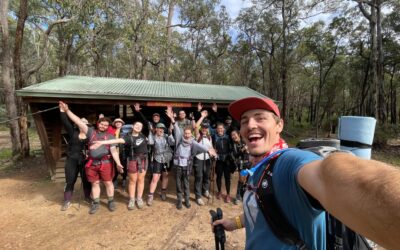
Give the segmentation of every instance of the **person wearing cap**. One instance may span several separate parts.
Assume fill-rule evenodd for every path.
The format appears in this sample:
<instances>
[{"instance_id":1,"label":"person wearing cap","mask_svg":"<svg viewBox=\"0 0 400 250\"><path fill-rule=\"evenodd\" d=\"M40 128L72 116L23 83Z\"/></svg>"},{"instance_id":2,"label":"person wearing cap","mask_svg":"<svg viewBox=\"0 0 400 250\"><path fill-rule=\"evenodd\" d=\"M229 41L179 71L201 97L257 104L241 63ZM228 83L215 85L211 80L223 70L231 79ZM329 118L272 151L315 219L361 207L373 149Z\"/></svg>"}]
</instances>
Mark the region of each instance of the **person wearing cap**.
<instances>
[{"instance_id":1,"label":"person wearing cap","mask_svg":"<svg viewBox=\"0 0 400 250\"><path fill-rule=\"evenodd\" d=\"M84 169L86 154L85 156L86 135L79 128L72 125L62 106L59 107L61 121L68 135L68 141L66 141L68 147L67 152L67 157L65 163L65 178L64 197L64 201L60 211L65 211L71 206L71 202L74 190L74 187L78 177L78 174L80 174L85 198L85 201L90 202L91 200L90 194L91 190L91 185L88 181ZM81 118L81 123L88 124L87 118Z\"/></svg>"},{"instance_id":2,"label":"person wearing cap","mask_svg":"<svg viewBox=\"0 0 400 250\"><path fill-rule=\"evenodd\" d=\"M122 176L122 186L124 189L126 185L127 169L126 155L125 153L123 144L118 144L118 145L117 149L119 153L119 157L124 170L125 171L121 174ZM115 138L120 138L121 130L122 126L126 124L125 123L121 118L117 118L112 122L112 126L115 128L114 135L115 133ZM115 163L114 165L115 171L115 175L113 179L113 182L114 188L118 188L118 177L119 175Z\"/></svg>"},{"instance_id":3,"label":"person wearing cap","mask_svg":"<svg viewBox=\"0 0 400 250\"><path fill-rule=\"evenodd\" d=\"M230 231L245 227L246 231L246 249L298 249L293 245L288 245L279 240L271 230L257 204L254 188L262 173L269 165L268 156L274 156L274 168L272 178L275 197L283 213L291 224L297 231L308 249L325 249L326 245L325 214L324 209L340 220L349 227L387 249L397 249L400 243L398 232L400 225L400 171L392 166L373 160L364 160L347 153L334 153L323 159L312 152L298 149L282 150L286 145L280 136L283 129L283 124L278 107L273 101L267 98L249 97L230 103L229 111L233 118L241 122L240 133L247 146L254 165L249 171L247 189L243 198L244 213L234 218L218 220L214 222L213 226L221 224L226 230Z\"/></svg>"},{"instance_id":4,"label":"person wearing cap","mask_svg":"<svg viewBox=\"0 0 400 250\"><path fill-rule=\"evenodd\" d=\"M164 134L165 125L159 122L156 126L154 135L153 133L149 133L149 139L148 144L152 146L152 161L150 167L152 175L152 179L150 185L149 192L147 200L147 205L150 206L152 205L154 197L154 193L157 187L157 184L162 174L161 193L161 198L164 202L166 200L166 196L168 183L168 174L170 167L169 165L172 158L173 154L171 147L175 142L175 141L172 135L168 136L167 134Z\"/></svg>"},{"instance_id":5,"label":"person wearing cap","mask_svg":"<svg viewBox=\"0 0 400 250\"><path fill-rule=\"evenodd\" d=\"M189 175L191 171L193 160L193 156L201 153L208 152L211 156L215 156L216 154L214 149L209 149L205 146L202 145L195 140L194 139L192 134L193 130L193 127L189 125L182 130L180 128L177 122L175 122L174 114L171 106L167 106L166 114L170 119L174 127L173 131L174 135L175 142L174 165L176 172L176 182L177 198L177 202L176 206L178 210L182 209L182 198L184 198L186 207L190 209L191 205L190 202Z\"/></svg>"},{"instance_id":6,"label":"person wearing cap","mask_svg":"<svg viewBox=\"0 0 400 250\"><path fill-rule=\"evenodd\" d=\"M114 169L112 165L111 159L111 155L116 163L118 171L122 172L123 168L120 162L118 153L115 144L109 146L105 146L94 149L89 148L88 153L88 160L85 166L85 171L87 178L91 185L92 204L89 213L93 214L97 212L100 206L100 181L103 181L105 186L108 198L108 208L111 212L116 210L116 206L114 199L114 187L112 181L114 174ZM81 132L85 134L89 145L96 141L106 140L115 138L106 132L111 122L107 117L100 118L97 124L99 126L96 130L86 124L77 116L71 111L66 103L60 101L59 104L61 112L65 112L71 121L75 123L79 128Z\"/></svg>"},{"instance_id":7,"label":"person wearing cap","mask_svg":"<svg viewBox=\"0 0 400 250\"><path fill-rule=\"evenodd\" d=\"M203 206L205 204L202 199L202 195L207 198L210 198L210 184L211 162L210 156L207 151L202 153L198 154L194 157L193 167L194 165L194 174L195 178L194 187L196 202L199 206ZM212 140L209 132L210 122L206 117L208 116L208 110L203 110L199 119L196 123L195 136L197 142L209 149L213 148Z\"/></svg>"}]
</instances>

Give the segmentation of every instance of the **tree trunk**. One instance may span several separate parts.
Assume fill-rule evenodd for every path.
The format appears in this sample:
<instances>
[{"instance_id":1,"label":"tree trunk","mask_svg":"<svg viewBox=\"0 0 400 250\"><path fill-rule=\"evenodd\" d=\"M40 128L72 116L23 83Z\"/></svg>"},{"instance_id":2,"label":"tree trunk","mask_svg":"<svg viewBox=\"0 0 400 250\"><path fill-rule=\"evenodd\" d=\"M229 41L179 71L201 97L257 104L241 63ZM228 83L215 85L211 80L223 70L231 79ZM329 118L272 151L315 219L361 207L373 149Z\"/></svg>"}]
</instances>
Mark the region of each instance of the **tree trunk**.
<instances>
[{"instance_id":1,"label":"tree trunk","mask_svg":"<svg viewBox=\"0 0 400 250\"><path fill-rule=\"evenodd\" d=\"M396 71L396 65L394 65L391 73L389 74L391 75L390 82L390 91L389 89L390 97L390 119L392 124L397 124L397 93L396 88L393 83L394 76Z\"/></svg>"},{"instance_id":2,"label":"tree trunk","mask_svg":"<svg viewBox=\"0 0 400 250\"><path fill-rule=\"evenodd\" d=\"M21 150L20 133L18 124L18 120L13 119L17 117L17 113L16 98L13 86L11 82L10 74L11 64L10 48L9 39L9 30L7 17L8 9L8 0L2 0L1 5L0 13L2 36L2 80L4 89L5 103L7 113L7 117L10 121L10 132L12 147L12 153L14 157L19 154Z\"/></svg>"},{"instance_id":3,"label":"tree trunk","mask_svg":"<svg viewBox=\"0 0 400 250\"><path fill-rule=\"evenodd\" d=\"M377 37L377 52L378 56L377 65L378 90L379 93L378 98L378 114L379 120L383 123L384 121L385 123L387 118L385 110L385 106L384 79L384 69L382 41L382 31L381 8L381 0L376 0L376 9L377 21L376 25Z\"/></svg>"},{"instance_id":4,"label":"tree trunk","mask_svg":"<svg viewBox=\"0 0 400 250\"><path fill-rule=\"evenodd\" d=\"M27 0L20 0L20 4L18 14L17 13L18 18L15 36L14 54L13 58L14 68L15 86L15 90L19 90L25 86L25 78L23 77L23 73L21 59L21 54L23 39L25 22L27 18L28 14L28 5ZM21 150L21 156L25 157L29 156L29 142L27 120L27 105L23 101L21 97L17 97L18 116L20 116L19 123L20 134Z\"/></svg>"},{"instance_id":5,"label":"tree trunk","mask_svg":"<svg viewBox=\"0 0 400 250\"><path fill-rule=\"evenodd\" d=\"M172 20L174 12L174 0L170 0L169 2L169 6L167 22L166 35L167 33L166 49L165 53L164 66L163 79L164 81L168 81L169 79L169 70L170 58L169 53L170 55L170 50L172 30L171 23L172 25Z\"/></svg>"},{"instance_id":6,"label":"tree trunk","mask_svg":"<svg viewBox=\"0 0 400 250\"><path fill-rule=\"evenodd\" d=\"M282 40L283 43L282 48L282 52L281 73L282 93L282 106L281 110L282 110L281 116L283 120L286 120L287 100L287 70L288 72L287 65L287 38L286 34L287 30L287 25L285 4L285 0L283 0L282 3L281 13L282 17L282 33L283 31Z\"/></svg>"}]
</instances>

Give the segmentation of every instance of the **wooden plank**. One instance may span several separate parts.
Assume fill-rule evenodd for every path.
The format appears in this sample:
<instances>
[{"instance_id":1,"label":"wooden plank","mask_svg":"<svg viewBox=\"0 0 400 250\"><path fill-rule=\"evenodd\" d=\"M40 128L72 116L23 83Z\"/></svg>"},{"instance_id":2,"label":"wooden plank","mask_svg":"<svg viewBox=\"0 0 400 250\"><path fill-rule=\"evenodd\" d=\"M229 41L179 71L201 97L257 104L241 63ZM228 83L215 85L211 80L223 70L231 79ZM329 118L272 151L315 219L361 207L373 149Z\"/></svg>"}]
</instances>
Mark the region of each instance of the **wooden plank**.
<instances>
[{"instance_id":1,"label":"wooden plank","mask_svg":"<svg viewBox=\"0 0 400 250\"><path fill-rule=\"evenodd\" d=\"M34 120L35 124L41 143L46 161L46 164L50 173L50 175L52 179L55 174L55 169L56 163L54 159L51 151L49 142L46 129L43 122L42 115L43 114L38 114L34 115ZM37 105L30 103L30 105L32 113L35 113L39 111L39 109Z\"/></svg>"}]
</instances>

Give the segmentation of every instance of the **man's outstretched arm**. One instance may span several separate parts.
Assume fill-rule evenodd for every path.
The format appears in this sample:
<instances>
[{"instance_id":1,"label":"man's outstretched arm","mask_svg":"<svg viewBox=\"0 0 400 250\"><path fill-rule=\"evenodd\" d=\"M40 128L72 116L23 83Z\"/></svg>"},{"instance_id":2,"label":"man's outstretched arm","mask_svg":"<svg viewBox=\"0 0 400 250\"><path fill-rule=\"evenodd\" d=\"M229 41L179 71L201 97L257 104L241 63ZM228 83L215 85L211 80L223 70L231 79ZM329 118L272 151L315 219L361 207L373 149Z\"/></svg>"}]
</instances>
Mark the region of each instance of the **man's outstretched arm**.
<instances>
[{"instance_id":1,"label":"man's outstretched arm","mask_svg":"<svg viewBox=\"0 0 400 250\"><path fill-rule=\"evenodd\" d=\"M334 153L322 161L317 161L307 164L299 170L298 177L299 184L308 192L321 203L324 208L350 228L388 249L395 249L399 247L400 241L400 170L378 161L361 159L346 153Z\"/></svg>"}]
</instances>

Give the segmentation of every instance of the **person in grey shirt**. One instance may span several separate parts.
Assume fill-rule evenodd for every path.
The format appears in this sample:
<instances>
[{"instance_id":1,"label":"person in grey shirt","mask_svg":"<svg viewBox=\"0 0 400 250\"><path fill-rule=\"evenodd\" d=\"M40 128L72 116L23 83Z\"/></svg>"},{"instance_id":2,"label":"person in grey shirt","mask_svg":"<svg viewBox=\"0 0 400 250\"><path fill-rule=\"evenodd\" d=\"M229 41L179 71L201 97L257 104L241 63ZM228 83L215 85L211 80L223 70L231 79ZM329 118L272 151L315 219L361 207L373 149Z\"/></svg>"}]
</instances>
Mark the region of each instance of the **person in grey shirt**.
<instances>
[{"instance_id":1,"label":"person in grey shirt","mask_svg":"<svg viewBox=\"0 0 400 250\"><path fill-rule=\"evenodd\" d=\"M175 148L174 161L174 166L176 169L176 179L177 201L177 209L182 209L182 193L184 193L185 202L185 206L190 209L190 202L189 198L190 194L189 185L189 176L192 167L193 157L198 154L206 152L210 154L210 156L216 156L215 150L211 148L209 149L205 146L200 144L194 140L193 134L193 130L192 126L186 126L183 130L183 134L178 125L175 121L172 109L172 106L168 106L166 113L174 127Z\"/></svg>"}]
</instances>

